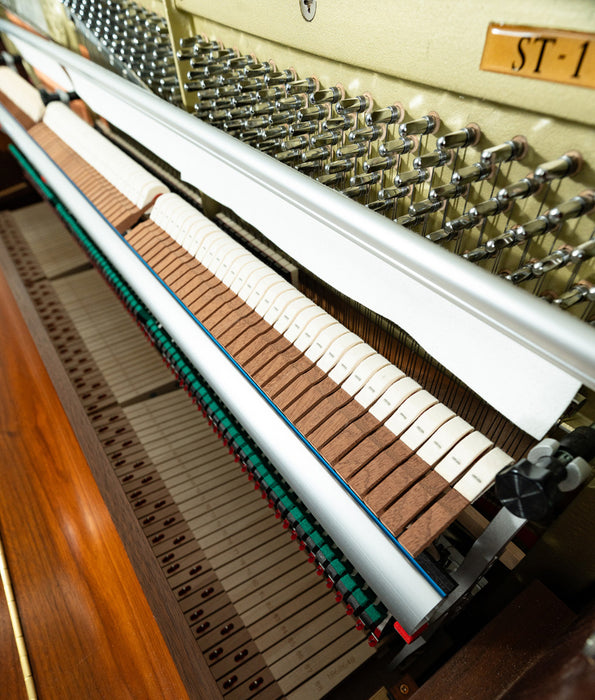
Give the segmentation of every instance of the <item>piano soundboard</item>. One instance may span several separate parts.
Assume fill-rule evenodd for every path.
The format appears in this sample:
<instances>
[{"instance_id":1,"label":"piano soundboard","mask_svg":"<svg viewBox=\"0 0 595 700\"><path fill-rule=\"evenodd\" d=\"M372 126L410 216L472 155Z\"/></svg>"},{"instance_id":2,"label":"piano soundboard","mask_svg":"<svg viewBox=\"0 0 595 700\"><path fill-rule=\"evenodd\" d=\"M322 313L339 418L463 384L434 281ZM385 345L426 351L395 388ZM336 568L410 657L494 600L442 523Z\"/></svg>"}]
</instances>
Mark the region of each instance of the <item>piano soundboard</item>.
<instances>
[{"instance_id":1,"label":"piano soundboard","mask_svg":"<svg viewBox=\"0 0 595 700\"><path fill-rule=\"evenodd\" d=\"M495 125L490 104L472 97L454 118L447 113L459 98L431 87L421 99L404 66L398 101L388 96L387 81L366 69L349 83L343 67L299 55L290 69L286 51L264 35L257 41L249 18L239 13L240 38L198 0L158 5L67 0L63 9L81 50L135 83L130 95L155 93L177 111L225 132L222 151L262 156L316 184L308 193L335 190L326 206L333 207L337 193L372 216L391 235L413 242L413 256L427 250L424 284L432 288L435 261L463 274L477 267L478 304L488 305L493 295L530 310L526 342L559 328L570 337L568 358L556 349L565 341L553 332L553 351L544 343L547 360L573 378L564 385L572 402L557 397L556 419L540 418L541 408L523 397L520 415L514 400L481 396L486 372L496 384L503 371L492 363L459 379L447 350L428 353L415 331L357 297L363 281L354 282L355 300L348 299L349 280L321 279L315 252L296 242L287 253L268 227L284 228L278 213L245 219L245 201L234 191L230 203L213 200L207 174L184 176L189 156L166 159L170 144L148 146L148 132L133 134L101 83L119 80L97 68L97 93L82 65L54 45L39 65L45 41L1 20L0 28L34 70L33 83L58 76L69 95L41 93L9 67L0 68L0 122L18 162L82 247L76 247L63 228L30 232L45 203L3 217L0 234L22 276L203 655L224 697L320 697L392 649L393 665L403 664L459 610L462 601L491 583L488 567L497 560L495 578L518 566L540 527L586 497L594 449L593 275L595 191L590 163L593 132L576 125L576 99L564 110L559 104L535 105L548 116L525 114L516 125L509 114ZM175 375L175 383L127 320L88 260L107 281ZM524 347L524 332L488 322L497 332ZM217 193L235 188L224 171L211 174ZM323 3L302 3L303 21L314 23ZM413 316L438 313L412 300ZM575 76L590 70L585 47ZM205 154L211 147L208 131L196 138ZM263 60L253 53L276 49L279 57ZM179 384L203 413L201 417L174 384ZM477 337L480 353L490 343Z\"/></svg>"}]
</instances>

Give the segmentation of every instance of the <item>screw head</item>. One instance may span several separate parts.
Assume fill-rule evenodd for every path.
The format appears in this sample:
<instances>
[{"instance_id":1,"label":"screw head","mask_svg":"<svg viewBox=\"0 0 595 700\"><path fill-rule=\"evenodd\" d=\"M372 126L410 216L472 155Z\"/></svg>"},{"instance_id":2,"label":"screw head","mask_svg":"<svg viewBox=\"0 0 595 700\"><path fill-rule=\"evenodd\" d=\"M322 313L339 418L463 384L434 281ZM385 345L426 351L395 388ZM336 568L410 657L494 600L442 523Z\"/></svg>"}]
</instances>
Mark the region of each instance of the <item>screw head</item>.
<instances>
[{"instance_id":1,"label":"screw head","mask_svg":"<svg viewBox=\"0 0 595 700\"><path fill-rule=\"evenodd\" d=\"M306 21L312 21L316 13L317 5L317 0L300 0L300 7L301 13L303 17Z\"/></svg>"}]
</instances>

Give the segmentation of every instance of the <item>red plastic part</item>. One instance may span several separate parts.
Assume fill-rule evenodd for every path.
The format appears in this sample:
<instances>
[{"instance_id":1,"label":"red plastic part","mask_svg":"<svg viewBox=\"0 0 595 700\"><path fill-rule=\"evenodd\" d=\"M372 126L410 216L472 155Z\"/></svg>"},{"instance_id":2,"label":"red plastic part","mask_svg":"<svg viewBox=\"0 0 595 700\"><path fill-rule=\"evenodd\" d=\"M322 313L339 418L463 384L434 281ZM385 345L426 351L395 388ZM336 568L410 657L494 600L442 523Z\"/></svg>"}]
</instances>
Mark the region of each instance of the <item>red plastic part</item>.
<instances>
[{"instance_id":1,"label":"red plastic part","mask_svg":"<svg viewBox=\"0 0 595 700\"><path fill-rule=\"evenodd\" d=\"M396 620L394 623L394 628L408 645L411 643L418 637L427 629L428 625L427 622L423 625L411 635L407 633L401 625Z\"/></svg>"}]
</instances>

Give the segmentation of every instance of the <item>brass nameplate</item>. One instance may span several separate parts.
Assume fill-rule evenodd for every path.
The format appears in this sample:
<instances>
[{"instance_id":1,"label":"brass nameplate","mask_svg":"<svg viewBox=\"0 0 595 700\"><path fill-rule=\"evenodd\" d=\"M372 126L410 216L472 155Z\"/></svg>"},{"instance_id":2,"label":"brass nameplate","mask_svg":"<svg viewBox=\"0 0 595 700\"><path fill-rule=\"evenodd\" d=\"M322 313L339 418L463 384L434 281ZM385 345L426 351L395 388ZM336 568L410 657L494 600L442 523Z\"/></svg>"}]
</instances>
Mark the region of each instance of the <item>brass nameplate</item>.
<instances>
[{"instance_id":1,"label":"brass nameplate","mask_svg":"<svg viewBox=\"0 0 595 700\"><path fill-rule=\"evenodd\" d=\"M521 26L513 26L491 23L488 28L483 54L480 66L482 70L496 72L559 83L595 88L595 34Z\"/></svg>"}]
</instances>

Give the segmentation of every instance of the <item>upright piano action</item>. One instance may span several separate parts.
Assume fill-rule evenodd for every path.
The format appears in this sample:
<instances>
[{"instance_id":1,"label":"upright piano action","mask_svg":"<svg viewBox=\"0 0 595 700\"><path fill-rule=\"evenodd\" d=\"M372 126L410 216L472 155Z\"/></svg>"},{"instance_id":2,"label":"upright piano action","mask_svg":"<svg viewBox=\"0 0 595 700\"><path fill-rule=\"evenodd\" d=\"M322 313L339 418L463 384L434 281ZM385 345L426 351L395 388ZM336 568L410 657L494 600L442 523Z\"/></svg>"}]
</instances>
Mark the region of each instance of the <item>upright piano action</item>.
<instances>
[{"instance_id":1,"label":"upright piano action","mask_svg":"<svg viewBox=\"0 0 595 700\"><path fill-rule=\"evenodd\" d=\"M216 10L200 0L138 4L71 0L46 8L45 34L94 58L94 63L2 19L5 42L28 63L33 84L54 82L86 103L91 125L70 109L66 95L46 97L8 68L0 68L1 122L19 161L54 206L249 476L356 620L383 649L399 649L392 628L409 644L396 657L401 664L457 611L495 559L514 569L538 523L548 525L543 542L588 499L594 446L593 257L592 111L586 110L592 66L590 37L582 31L593 10L554 6L545 27L510 4L506 25L496 25L488 10L479 10L467 52L449 54L470 68L466 76L443 60L429 79L424 56L433 57L437 47L418 26L402 29L398 47L390 38L389 23L405 21L399 10L384 8L384 21L358 15L338 25L322 2L295 4L270 3L276 29L232 3ZM232 697L321 694L331 689L330 676L314 665L310 679L284 665L253 631L253 647L229 666L218 657L232 658L233 641L211 659L221 692ZM185 527L177 518L204 524L206 518L167 477L158 477L172 492L165 498L127 474L131 503L146 520L147 492L166 508L158 528ZM517 31L527 62L538 60L539 82L529 110L522 104L530 78L510 42L494 53L492 44ZM172 569L169 580L192 626L197 582ZM148 399L138 392L133 400L114 398L127 431L151 439L131 404ZM561 74L549 52L558 41L576 59L569 77ZM215 596L229 596L248 631L251 616L223 578ZM173 568L179 556L154 540L161 531L149 520L145 532ZM194 631L204 654L215 653L215 644L200 621ZM371 655L360 650L335 673L337 682ZM461 23L465 10L457 9L443 19L447 27ZM48 280L72 315L63 283ZM86 406L91 419L100 412L95 393ZM146 450L159 472L159 451ZM576 573L584 592L589 574ZM117 469L121 439L112 453ZM202 542L198 523L190 535ZM245 637L234 631L239 650ZM590 564L572 562L582 573Z\"/></svg>"}]
</instances>

